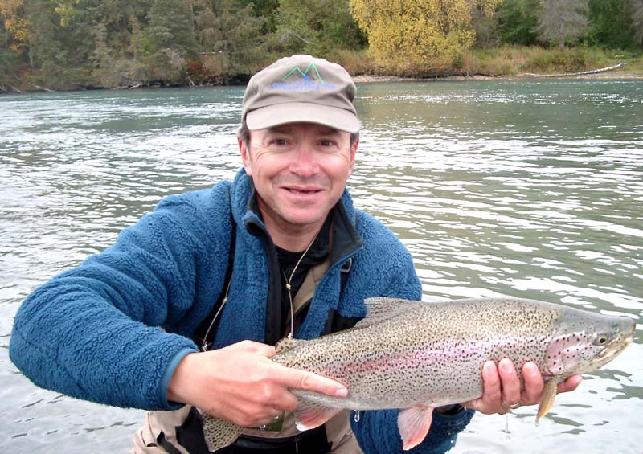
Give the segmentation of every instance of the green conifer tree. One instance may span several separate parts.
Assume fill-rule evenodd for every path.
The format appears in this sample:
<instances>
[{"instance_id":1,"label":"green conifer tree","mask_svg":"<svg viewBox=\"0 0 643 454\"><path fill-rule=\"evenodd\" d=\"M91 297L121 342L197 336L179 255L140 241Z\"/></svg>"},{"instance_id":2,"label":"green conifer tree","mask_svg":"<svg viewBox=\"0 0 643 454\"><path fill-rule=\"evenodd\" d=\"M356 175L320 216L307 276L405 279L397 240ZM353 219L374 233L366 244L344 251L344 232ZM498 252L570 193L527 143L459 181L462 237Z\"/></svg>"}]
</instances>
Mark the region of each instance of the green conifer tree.
<instances>
[{"instance_id":1,"label":"green conifer tree","mask_svg":"<svg viewBox=\"0 0 643 454\"><path fill-rule=\"evenodd\" d=\"M237 0L201 0L195 7L199 43L202 49L202 60L205 72L214 82L224 82L244 78L253 73L271 59L267 49L264 31L266 26L264 18L254 16L252 4L244 6Z\"/></svg>"},{"instance_id":2,"label":"green conifer tree","mask_svg":"<svg viewBox=\"0 0 643 454\"><path fill-rule=\"evenodd\" d=\"M532 45L536 43L538 38L538 19L541 8L541 0L505 0L498 8L495 17L496 27L503 43L527 45Z\"/></svg>"},{"instance_id":3,"label":"green conifer tree","mask_svg":"<svg viewBox=\"0 0 643 454\"><path fill-rule=\"evenodd\" d=\"M195 36L193 12L189 0L155 0L150 9L148 15L149 22L143 32L140 52L149 80L158 80L166 82L178 82L183 77L187 58L195 58L198 53L198 46Z\"/></svg>"},{"instance_id":4,"label":"green conifer tree","mask_svg":"<svg viewBox=\"0 0 643 454\"><path fill-rule=\"evenodd\" d=\"M281 0L278 14L277 39L286 52L299 53L308 53L320 56L332 55L334 50L351 48L356 49L364 47L366 43L365 37L358 27L351 15L348 0Z\"/></svg>"}]
</instances>

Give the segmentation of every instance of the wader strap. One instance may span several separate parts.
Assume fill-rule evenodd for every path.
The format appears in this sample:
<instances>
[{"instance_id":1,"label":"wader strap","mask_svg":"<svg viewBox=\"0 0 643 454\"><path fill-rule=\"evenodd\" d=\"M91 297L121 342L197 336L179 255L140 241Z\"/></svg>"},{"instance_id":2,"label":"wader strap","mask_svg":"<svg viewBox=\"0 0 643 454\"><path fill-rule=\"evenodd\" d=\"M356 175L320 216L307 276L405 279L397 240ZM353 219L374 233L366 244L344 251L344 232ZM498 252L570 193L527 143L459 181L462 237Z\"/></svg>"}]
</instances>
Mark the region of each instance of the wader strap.
<instances>
[{"instance_id":1,"label":"wader strap","mask_svg":"<svg viewBox=\"0 0 643 454\"><path fill-rule=\"evenodd\" d=\"M329 258L323 262L311 268L308 272L305 278L293 300L293 310L295 314L296 325L298 321L298 312L303 309L306 305L313 297L316 289L331 264ZM352 259L348 259L342 266L340 272L340 293L344 289L349 275L352 264ZM284 335L285 337L289 332L290 314L286 321L286 329ZM329 314L329 319L326 325L332 324L332 314ZM324 332L326 335L328 332Z\"/></svg>"},{"instance_id":2,"label":"wader strap","mask_svg":"<svg viewBox=\"0 0 643 454\"><path fill-rule=\"evenodd\" d=\"M162 447L168 454L181 454L181 452L171 443L165 438L165 434L161 431L158 436L156 441L157 441L158 446Z\"/></svg>"},{"instance_id":3,"label":"wader strap","mask_svg":"<svg viewBox=\"0 0 643 454\"><path fill-rule=\"evenodd\" d=\"M328 258L323 262L310 268L305 278L293 300L293 306L295 314L306 303L311 300L314 295L315 290L330 265Z\"/></svg>"},{"instance_id":4,"label":"wader strap","mask_svg":"<svg viewBox=\"0 0 643 454\"><path fill-rule=\"evenodd\" d=\"M210 452L205 441L203 430L203 420L198 410L194 407L192 407L186 419L181 426L176 428L176 437L179 444L183 447L191 454L206 454Z\"/></svg>"}]
</instances>

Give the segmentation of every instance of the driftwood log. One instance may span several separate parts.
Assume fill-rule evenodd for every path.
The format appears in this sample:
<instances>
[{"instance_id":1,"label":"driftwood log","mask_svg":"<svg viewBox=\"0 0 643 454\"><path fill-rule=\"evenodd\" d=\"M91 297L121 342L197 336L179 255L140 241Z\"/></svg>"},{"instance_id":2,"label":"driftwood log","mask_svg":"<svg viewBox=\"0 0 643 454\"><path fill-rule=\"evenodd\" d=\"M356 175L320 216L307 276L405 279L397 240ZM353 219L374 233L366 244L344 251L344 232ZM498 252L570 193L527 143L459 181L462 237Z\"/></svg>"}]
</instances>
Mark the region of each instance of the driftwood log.
<instances>
[{"instance_id":1,"label":"driftwood log","mask_svg":"<svg viewBox=\"0 0 643 454\"><path fill-rule=\"evenodd\" d=\"M536 77L551 77L555 78L560 77L571 77L576 76L589 75L601 73L613 70L623 67L625 63L619 63L616 65L610 66L593 70L587 71L577 72L571 73L549 74L522 73L523 76Z\"/></svg>"}]
</instances>

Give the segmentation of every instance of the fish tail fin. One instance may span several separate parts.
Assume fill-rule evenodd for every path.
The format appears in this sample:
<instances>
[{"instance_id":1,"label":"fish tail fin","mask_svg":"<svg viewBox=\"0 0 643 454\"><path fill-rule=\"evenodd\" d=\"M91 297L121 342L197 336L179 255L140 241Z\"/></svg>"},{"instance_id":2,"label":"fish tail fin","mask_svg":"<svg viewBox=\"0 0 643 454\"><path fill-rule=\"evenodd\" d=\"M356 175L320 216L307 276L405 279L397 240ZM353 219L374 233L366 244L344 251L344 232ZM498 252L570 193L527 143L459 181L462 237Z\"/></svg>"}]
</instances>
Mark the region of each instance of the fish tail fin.
<instances>
[{"instance_id":1,"label":"fish tail fin","mask_svg":"<svg viewBox=\"0 0 643 454\"><path fill-rule=\"evenodd\" d=\"M398 420L398 426L403 445L403 450L409 450L416 446L424 440L430 428L432 421L433 407L429 405L419 405L399 411Z\"/></svg>"},{"instance_id":2,"label":"fish tail fin","mask_svg":"<svg viewBox=\"0 0 643 454\"><path fill-rule=\"evenodd\" d=\"M341 411L341 409L326 407L316 404L308 402L302 402L294 413L297 429L301 432L318 427L325 423L330 419Z\"/></svg>"},{"instance_id":3,"label":"fish tail fin","mask_svg":"<svg viewBox=\"0 0 643 454\"><path fill-rule=\"evenodd\" d=\"M541 400L536 418L536 424L538 424L540 419L549 413L554 404L555 398L557 391L558 380L553 378L546 381L544 386L542 399Z\"/></svg>"},{"instance_id":4,"label":"fish tail fin","mask_svg":"<svg viewBox=\"0 0 643 454\"><path fill-rule=\"evenodd\" d=\"M204 437L209 451L212 452L225 447L233 443L241 434L242 430L240 426L230 421L213 417L203 413L203 427Z\"/></svg>"}]
</instances>

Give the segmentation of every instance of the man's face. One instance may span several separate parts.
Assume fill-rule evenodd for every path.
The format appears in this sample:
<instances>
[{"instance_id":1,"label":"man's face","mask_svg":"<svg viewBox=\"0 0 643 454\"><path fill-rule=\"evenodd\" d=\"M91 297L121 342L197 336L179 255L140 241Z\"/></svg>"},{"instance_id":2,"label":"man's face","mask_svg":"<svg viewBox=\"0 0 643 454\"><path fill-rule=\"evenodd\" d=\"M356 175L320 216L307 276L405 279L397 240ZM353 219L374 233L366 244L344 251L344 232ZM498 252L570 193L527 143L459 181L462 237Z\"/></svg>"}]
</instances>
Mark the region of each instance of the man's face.
<instances>
[{"instance_id":1,"label":"man's face","mask_svg":"<svg viewBox=\"0 0 643 454\"><path fill-rule=\"evenodd\" d=\"M341 196L354 164L357 141L351 146L349 133L313 123L290 123L266 129L250 131L250 143L239 142L245 170L252 178L259 197L259 205L268 227L277 227L286 232L294 232L306 227L321 227L328 213Z\"/></svg>"}]
</instances>

